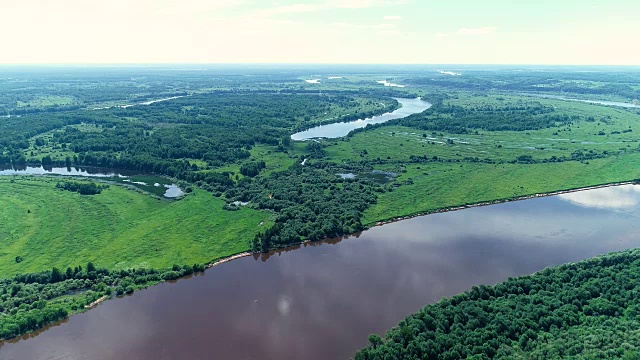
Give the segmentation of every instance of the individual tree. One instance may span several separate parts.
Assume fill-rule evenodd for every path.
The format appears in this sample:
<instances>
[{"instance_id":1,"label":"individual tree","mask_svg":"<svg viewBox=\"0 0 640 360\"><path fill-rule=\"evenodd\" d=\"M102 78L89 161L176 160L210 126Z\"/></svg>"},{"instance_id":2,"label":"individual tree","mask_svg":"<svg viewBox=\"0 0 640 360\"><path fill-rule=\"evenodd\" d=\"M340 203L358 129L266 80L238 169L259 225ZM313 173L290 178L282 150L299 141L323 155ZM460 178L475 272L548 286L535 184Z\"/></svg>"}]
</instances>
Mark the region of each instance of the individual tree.
<instances>
[{"instance_id":1,"label":"individual tree","mask_svg":"<svg viewBox=\"0 0 640 360\"><path fill-rule=\"evenodd\" d=\"M53 267L51 272L50 281L52 283L63 281L64 277L62 273L58 268L54 267Z\"/></svg>"},{"instance_id":2,"label":"individual tree","mask_svg":"<svg viewBox=\"0 0 640 360\"><path fill-rule=\"evenodd\" d=\"M370 343L372 348L375 349L380 345L384 342L383 341L381 337L379 335L375 334L370 334L372 335L369 335L368 339Z\"/></svg>"}]
</instances>

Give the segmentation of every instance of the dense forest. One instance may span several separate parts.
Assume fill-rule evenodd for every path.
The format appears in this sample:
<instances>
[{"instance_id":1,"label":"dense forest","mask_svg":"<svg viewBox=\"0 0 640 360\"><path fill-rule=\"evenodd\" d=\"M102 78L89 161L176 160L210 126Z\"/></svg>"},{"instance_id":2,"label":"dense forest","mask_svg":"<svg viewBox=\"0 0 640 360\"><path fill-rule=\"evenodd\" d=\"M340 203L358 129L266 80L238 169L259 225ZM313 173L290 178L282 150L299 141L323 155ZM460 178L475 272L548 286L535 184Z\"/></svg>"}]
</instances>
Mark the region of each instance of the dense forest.
<instances>
[{"instance_id":1,"label":"dense forest","mask_svg":"<svg viewBox=\"0 0 640 360\"><path fill-rule=\"evenodd\" d=\"M275 225L258 236L253 243L254 250L262 251L299 242L305 239L317 240L363 230L360 218L364 210L376 201L375 191L381 191L377 185L367 179L343 180L337 174L347 170L326 162L310 162L305 166L296 166L266 177L256 177L266 166L265 161L248 161L255 145L271 145L285 154L291 147L290 133L317 124L310 119L321 119L337 108L344 113L332 121L347 121L376 114L397 107L397 101L383 97L366 97L338 94L254 94L218 93L191 96L145 106L88 111L78 114L40 114L10 119L0 125L11 131L6 137L0 136L0 143L6 150L0 161L17 166L26 164L52 166L91 166L131 170L168 176L192 183L219 196L223 194L228 201L251 202L253 208L273 210L277 215ZM33 145L35 149L54 147L66 151L65 157L25 158L23 151ZM245 177L240 180L230 172L205 171L197 165L204 162L209 169L242 161L238 172ZM88 194L100 193L101 188L92 189L69 182L60 184L58 188ZM308 157L322 158L323 152L321 143L310 142L307 147ZM45 139L35 136L61 127ZM359 109L363 103L376 110L363 111ZM36 126L25 127L24 123L32 121ZM226 206L229 211L237 208Z\"/></svg>"},{"instance_id":2,"label":"dense forest","mask_svg":"<svg viewBox=\"0 0 640 360\"><path fill-rule=\"evenodd\" d=\"M333 121L370 116L389 109L379 107L374 111L359 111L356 97L344 95L331 95L224 94L198 95L145 106L55 114L41 114L3 120L0 124L0 154L0 163L7 165L38 164L40 160L25 157L23 151L30 146L30 139L39 134L61 128L65 130L54 132L47 145L60 146L73 152L72 165L109 167L149 172L179 177L189 165L177 160L188 158L204 160L211 166L219 166L250 157L249 150L256 144L277 145L284 141L288 143L290 133L313 125L311 118L319 118L333 109L343 109L351 112ZM365 100L368 104L388 103L397 106L397 102L382 98L373 97ZM93 126L90 132L67 126L82 124ZM57 164L64 165L64 159L58 159Z\"/></svg>"},{"instance_id":3,"label":"dense forest","mask_svg":"<svg viewBox=\"0 0 640 360\"><path fill-rule=\"evenodd\" d=\"M184 266L175 265L169 269L157 270L144 268L116 271L98 268L91 261L85 268L81 266L69 267L65 270L56 268L45 272L29 274L21 274L9 279L0 279L0 339L5 339L20 335L40 328L46 325L63 319L74 313L80 312L97 300L115 295L119 296L132 293L136 290L166 280L174 280L180 277L205 270L202 265ZM15 261L22 261L18 256Z\"/></svg>"},{"instance_id":4,"label":"dense forest","mask_svg":"<svg viewBox=\"0 0 640 360\"><path fill-rule=\"evenodd\" d=\"M569 115L557 112L553 107L544 105L537 101L507 101L503 99L500 103L494 105L468 106L450 105L437 98L436 104L425 112L382 124L387 125L401 125L427 131L439 131L457 134L469 133L476 130L497 131L518 131L533 130L566 125L583 120L587 121L587 118L576 115Z\"/></svg>"},{"instance_id":5,"label":"dense forest","mask_svg":"<svg viewBox=\"0 0 640 360\"><path fill-rule=\"evenodd\" d=\"M46 112L129 104L167 97L190 94L223 82L227 89L245 90L250 83L254 90L258 85L269 88L270 84L276 83L280 85L299 81L294 73L283 74L255 69L249 78L246 74L235 73L233 68L222 67L205 71L201 69L185 67L182 71L169 71L161 66L150 66L146 67L123 67L112 69L69 67L61 71L29 67L5 68L0 72L0 104L0 116L6 113L16 115L42 112ZM59 98L69 99L65 102L56 102Z\"/></svg>"},{"instance_id":6,"label":"dense forest","mask_svg":"<svg viewBox=\"0 0 640 360\"><path fill-rule=\"evenodd\" d=\"M539 359L609 359L613 358L640 359L640 335L638 331L640 310L637 299L640 288L640 250L630 250L544 270L532 275L512 279L494 286L477 286L464 293L427 306L402 321L382 338L377 335L370 335L370 345L354 356L356 360L391 359L511 359L516 358Z\"/></svg>"},{"instance_id":7,"label":"dense forest","mask_svg":"<svg viewBox=\"0 0 640 360\"><path fill-rule=\"evenodd\" d=\"M249 202L256 208L273 210L278 214L275 225L255 237L252 248L256 251L264 251L300 242L305 239L314 241L356 232L362 230L361 215L368 207L376 202L375 192L382 189L371 181L364 179L342 179L337 174L346 170L330 163L321 161L308 161L305 166L295 165L286 171L274 173L267 177L258 178L254 181L241 181L238 185L224 193L227 199Z\"/></svg>"}]
</instances>

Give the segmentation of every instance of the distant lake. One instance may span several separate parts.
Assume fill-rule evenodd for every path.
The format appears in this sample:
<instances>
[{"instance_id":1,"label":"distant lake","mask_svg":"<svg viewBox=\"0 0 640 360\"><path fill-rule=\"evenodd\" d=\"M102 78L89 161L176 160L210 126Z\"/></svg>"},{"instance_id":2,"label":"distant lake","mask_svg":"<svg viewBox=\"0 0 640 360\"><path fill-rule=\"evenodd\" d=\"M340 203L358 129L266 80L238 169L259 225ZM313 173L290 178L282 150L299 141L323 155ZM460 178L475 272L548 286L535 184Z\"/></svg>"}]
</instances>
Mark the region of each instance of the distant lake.
<instances>
[{"instance_id":1,"label":"distant lake","mask_svg":"<svg viewBox=\"0 0 640 360\"><path fill-rule=\"evenodd\" d=\"M574 101L587 103L601 105L614 106L628 108L640 108L640 104L629 103L619 102L608 101L592 100L569 98L561 96L552 95L534 94L526 94L539 97L555 99L569 101Z\"/></svg>"},{"instance_id":2,"label":"distant lake","mask_svg":"<svg viewBox=\"0 0 640 360\"><path fill-rule=\"evenodd\" d=\"M424 305L461 292L480 284L494 284L512 277L534 273L546 267L572 262L606 253L640 246L640 186L629 185L592 190L423 216L370 229L358 235L295 247L261 256L240 258L209 269L202 275L154 286L121 299L110 300L85 313L77 315L40 333L4 343L0 349L0 359L67 360L146 359L347 359L368 343L367 336L372 333L380 334Z\"/></svg>"},{"instance_id":3,"label":"distant lake","mask_svg":"<svg viewBox=\"0 0 640 360\"><path fill-rule=\"evenodd\" d=\"M394 98L400 103L401 107L394 111L378 116L347 122L342 122L325 125L320 125L304 131L296 133L290 137L294 140L306 140L316 138L337 138L345 136L353 130L365 127L370 124L383 123L392 120L406 117L413 114L420 113L431 107L431 104L418 98L414 99Z\"/></svg>"},{"instance_id":4,"label":"distant lake","mask_svg":"<svg viewBox=\"0 0 640 360\"><path fill-rule=\"evenodd\" d=\"M133 186L169 198L175 198L184 195L184 192L175 184L162 177L153 176L154 183L131 180L130 177L137 177L138 173L131 171L126 171L103 168L87 167L41 167L24 166L15 168L4 168L0 167L0 176L17 175L54 175L65 176L88 177L102 178Z\"/></svg>"}]
</instances>

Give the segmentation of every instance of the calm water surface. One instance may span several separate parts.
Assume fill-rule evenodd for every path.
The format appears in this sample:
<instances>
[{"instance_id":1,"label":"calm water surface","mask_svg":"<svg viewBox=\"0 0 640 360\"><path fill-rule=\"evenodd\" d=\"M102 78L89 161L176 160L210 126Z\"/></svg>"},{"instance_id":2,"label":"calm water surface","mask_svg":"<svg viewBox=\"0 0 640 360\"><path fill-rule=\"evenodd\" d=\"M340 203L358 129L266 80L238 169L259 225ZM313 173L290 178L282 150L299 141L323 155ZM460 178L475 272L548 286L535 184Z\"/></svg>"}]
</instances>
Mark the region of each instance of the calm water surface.
<instances>
[{"instance_id":1,"label":"calm water surface","mask_svg":"<svg viewBox=\"0 0 640 360\"><path fill-rule=\"evenodd\" d=\"M418 98L414 99L394 98L403 106L396 110L379 116L375 116L371 118L361 119L349 122L345 122L322 125L301 132L295 133L290 137L294 140L306 140L316 138L337 138L345 136L353 130L365 127L370 124L374 124L381 123L396 119L402 118L416 113L420 113L431 107L431 104Z\"/></svg>"},{"instance_id":2,"label":"calm water surface","mask_svg":"<svg viewBox=\"0 0 640 360\"><path fill-rule=\"evenodd\" d=\"M72 167L50 167L46 168L41 166L38 167L26 166L25 167L15 168L0 168L0 176L9 175L64 175L73 176L96 177L113 177L124 178L129 177L118 172L106 169L96 169Z\"/></svg>"},{"instance_id":3,"label":"calm water surface","mask_svg":"<svg viewBox=\"0 0 640 360\"><path fill-rule=\"evenodd\" d=\"M303 247L261 258L246 257L210 269L204 275L152 287L121 299L107 301L89 312L78 315L33 337L6 343L0 349L0 359L325 359L346 359L367 343L367 335L374 332L381 333L424 305L463 291L476 284L494 284L510 277L533 273L546 267L578 260L613 251L640 246L640 186L622 186L470 209L421 217L370 229L355 237Z\"/></svg>"},{"instance_id":4,"label":"calm water surface","mask_svg":"<svg viewBox=\"0 0 640 360\"><path fill-rule=\"evenodd\" d=\"M143 182L129 180L128 178L139 174L132 171L119 171L103 168L57 167L39 167L25 166L17 168L0 168L0 176L17 175L49 175L72 176L103 178L122 183L126 183L148 191L153 187L163 187L167 189L164 192L163 196L169 198L176 198L186 194L175 184L168 183L162 184L150 184ZM158 181L167 181L165 179Z\"/></svg>"},{"instance_id":5,"label":"calm water surface","mask_svg":"<svg viewBox=\"0 0 640 360\"><path fill-rule=\"evenodd\" d=\"M628 108L640 108L640 104L633 103L617 102L611 101L591 100L571 98L560 96L553 95L531 94L534 96L546 98L556 99L568 101L574 101L600 105L614 106Z\"/></svg>"}]
</instances>

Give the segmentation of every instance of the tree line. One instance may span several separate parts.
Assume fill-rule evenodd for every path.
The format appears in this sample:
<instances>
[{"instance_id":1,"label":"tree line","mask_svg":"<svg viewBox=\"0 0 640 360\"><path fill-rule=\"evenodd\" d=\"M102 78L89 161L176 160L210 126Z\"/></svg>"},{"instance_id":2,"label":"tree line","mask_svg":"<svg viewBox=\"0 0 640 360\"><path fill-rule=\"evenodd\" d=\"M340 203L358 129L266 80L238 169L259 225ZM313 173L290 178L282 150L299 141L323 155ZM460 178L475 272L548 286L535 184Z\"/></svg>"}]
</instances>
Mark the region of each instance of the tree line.
<instances>
[{"instance_id":1,"label":"tree line","mask_svg":"<svg viewBox=\"0 0 640 360\"><path fill-rule=\"evenodd\" d=\"M599 71L586 73L549 69L550 70L537 72L529 71L506 73L502 71L467 71L461 76L438 75L427 77L414 77L406 80L406 84L470 91L478 91L495 90L511 92L522 92L544 94L573 94L598 96L611 95L623 97L631 100L640 98L640 90L632 86L640 81L640 76L635 72L629 72Z\"/></svg>"},{"instance_id":2,"label":"tree line","mask_svg":"<svg viewBox=\"0 0 640 360\"><path fill-rule=\"evenodd\" d=\"M56 182L56 188L61 190L80 193L78 194L83 195L93 195L100 194L103 189L109 188L109 185L104 185L98 184L94 182L86 182L68 181Z\"/></svg>"},{"instance_id":3,"label":"tree line","mask_svg":"<svg viewBox=\"0 0 640 360\"><path fill-rule=\"evenodd\" d=\"M84 268L82 266L68 267L64 270L55 267L51 270L38 273L20 274L8 279L0 279L0 340L15 337L63 319L74 313L83 311L87 305L103 297L120 296L133 293L137 289L149 286L165 280L174 280L180 277L204 271L204 265L182 266L175 265L171 268L161 270L142 268L123 270L110 270L99 268L89 261Z\"/></svg>"},{"instance_id":4,"label":"tree line","mask_svg":"<svg viewBox=\"0 0 640 360\"><path fill-rule=\"evenodd\" d=\"M407 317L381 337L377 335L369 336L370 345L358 352L354 358L358 360L391 359L429 359L438 360L461 359L510 359L519 358L542 359L608 359L613 358L640 359L640 333L636 330L640 324L640 305L637 301L637 294L640 290L640 250L629 250L543 270L533 275L513 278L494 286L475 286L466 292L426 306L416 313Z\"/></svg>"}]
</instances>

